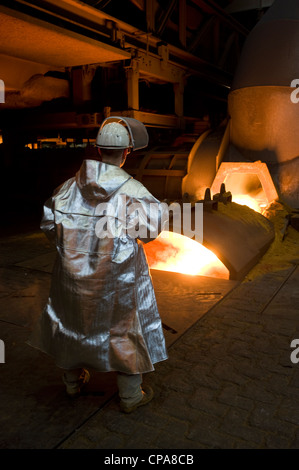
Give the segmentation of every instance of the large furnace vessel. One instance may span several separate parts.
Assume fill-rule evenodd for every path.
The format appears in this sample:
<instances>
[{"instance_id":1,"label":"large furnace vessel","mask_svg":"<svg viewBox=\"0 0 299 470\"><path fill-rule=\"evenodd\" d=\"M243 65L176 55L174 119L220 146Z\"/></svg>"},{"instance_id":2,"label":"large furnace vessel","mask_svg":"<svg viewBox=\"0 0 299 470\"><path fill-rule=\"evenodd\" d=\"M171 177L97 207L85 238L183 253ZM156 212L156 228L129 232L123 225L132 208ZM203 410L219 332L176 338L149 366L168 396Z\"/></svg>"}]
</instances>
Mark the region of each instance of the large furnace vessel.
<instances>
[{"instance_id":1,"label":"large furnace vessel","mask_svg":"<svg viewBox=\"0 0 299 470\"><path fill-rule=\"evenodd\" d=\"M266 163L282 200L294 208L299 208L299 141L298 137L299 123L299 111L298 94L294 88L299 77L299 3L294 0L276 0L248 36L235 75L228 103L231 120L230 127L230 142L246 160L253 161L260 160Z\"/></svg>"},{"instance_id":2,"label":"large furnace vessel","mask_svg":"<svg viewBox=\"0 0 299 470\"><path fill-rule=\"evenodd\" d=\"M218 193L221 184L226 178L226 189L234 191L234 185L230 186L231 182L229 176L230 171L248 172L255 173L255 167L257 176L269 202L275 193L274 186L278 193L277 197L292 208L299 208L299 145L298 134L299 112L299 93L295 87L299 82L299 3L294 0L276 0L249 34L243 48L228 98L228 123L217 130L200 137L191 151L188 166L188 173L183 181L183 190L195 199L202 198L207 185ZM237 162L242 163L238 171ZM263 174L260 169L267 167Z\"/></svg>"}]
</instances>

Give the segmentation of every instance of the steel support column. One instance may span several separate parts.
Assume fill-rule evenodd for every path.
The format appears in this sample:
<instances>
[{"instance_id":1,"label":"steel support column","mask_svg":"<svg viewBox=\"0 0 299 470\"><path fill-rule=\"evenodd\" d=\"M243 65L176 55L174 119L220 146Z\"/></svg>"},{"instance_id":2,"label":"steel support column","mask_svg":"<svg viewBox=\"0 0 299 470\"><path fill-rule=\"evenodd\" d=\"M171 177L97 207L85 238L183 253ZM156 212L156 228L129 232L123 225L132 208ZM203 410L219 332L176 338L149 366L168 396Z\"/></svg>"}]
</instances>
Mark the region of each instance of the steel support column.
<instances>
[{"instance_id":1,"label":"steel support column","mask_svg":"<svg viewBox=\"0 0 299 470\"><path fill-rule=\"evenodd\" d=\"M137 110L138 112L139 108L139 64L137 60L132 60L130 66L126 68L127 85L128 103L128 109Z\"/></svg>"}]
</instances>

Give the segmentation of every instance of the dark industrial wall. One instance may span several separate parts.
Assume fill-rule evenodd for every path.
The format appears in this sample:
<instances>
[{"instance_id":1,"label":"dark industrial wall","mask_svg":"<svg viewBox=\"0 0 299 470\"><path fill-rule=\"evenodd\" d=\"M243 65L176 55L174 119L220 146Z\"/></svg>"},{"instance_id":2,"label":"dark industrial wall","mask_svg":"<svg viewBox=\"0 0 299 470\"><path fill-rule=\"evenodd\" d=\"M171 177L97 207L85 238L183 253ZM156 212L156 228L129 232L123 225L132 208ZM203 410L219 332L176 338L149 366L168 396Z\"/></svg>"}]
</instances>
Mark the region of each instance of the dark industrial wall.
<instances>
[{"instance_id":1,"label":"dark industrial wall","mask_svg":"<svg viewBox=\"0 0 299 470\"><path fill-rule=\"evenodd\" d=\"M34 229L39 227L39 223L42 213L42 206L46 199L50 197L54 189L66 180L74 175L79 168L84 157L84 149L80 148L76 149L50 149L32 150L24 148L16 153L11 151L11 155L7 155L7 150L3 143L0 147L0 156L1 186L0 190L1 202L1 212L0 235L6 235L12 233Z\"/></svg>"}]
</instances>

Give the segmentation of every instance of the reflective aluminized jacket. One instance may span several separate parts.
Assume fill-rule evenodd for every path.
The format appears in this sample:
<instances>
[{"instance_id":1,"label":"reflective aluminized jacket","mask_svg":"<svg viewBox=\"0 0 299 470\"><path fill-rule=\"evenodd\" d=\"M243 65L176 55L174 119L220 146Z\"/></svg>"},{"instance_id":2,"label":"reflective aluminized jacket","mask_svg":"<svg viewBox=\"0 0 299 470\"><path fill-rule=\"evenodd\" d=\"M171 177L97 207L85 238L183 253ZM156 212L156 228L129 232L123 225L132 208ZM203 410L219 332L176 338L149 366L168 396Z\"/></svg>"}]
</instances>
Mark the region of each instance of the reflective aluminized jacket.
<instances>
[{"instance_id":1,"label":"reflective aluminized jacket","mask_svg":"<svg viewBox=\"0 0 299 470\"><path fill-rule=\"evenodd\" d=\"M161 204L140 184L119 167L92 160L84 160L78 173L58 188L51 199L45 205L41 227L48 237L55 241L57 252L48 302L28 343L54 357L57 365L66 369L81 367L90 367L99 371L118 371L130 374L143 373L154 370L153 363L168 359L162 327L150 274L142 243L126 228L134 226L134 230L148 229L161 232L160 218L153 210L154 217L149 218L149 208L159 206L159 215L162 214ZM142 208L136 229L136 213L132 209Z\"/></svg>"}]
</instances>

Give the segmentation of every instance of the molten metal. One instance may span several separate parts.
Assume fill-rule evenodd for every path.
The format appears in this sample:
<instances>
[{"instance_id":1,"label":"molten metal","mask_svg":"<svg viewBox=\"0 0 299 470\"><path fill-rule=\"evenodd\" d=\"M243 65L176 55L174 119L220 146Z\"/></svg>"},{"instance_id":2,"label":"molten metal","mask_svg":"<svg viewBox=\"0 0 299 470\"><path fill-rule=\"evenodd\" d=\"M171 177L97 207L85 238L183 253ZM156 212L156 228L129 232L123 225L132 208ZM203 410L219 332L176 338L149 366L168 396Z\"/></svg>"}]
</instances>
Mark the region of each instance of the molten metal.
<instances>
[{"instance_id":1,"label":"molten metal","mask_svg":"<svg viewBox=\"0 0 299 470\"><path fill-rule=\"evenodd\" d=\"M245 205L254 210L257 212L262 213L264 208L265 208L266 204L262 202L259 202L257 198L244 194L239 194L237 195L232 197L232 201L236 203L241 205Z\"/></svg>"},{"instance_id":2,"label":"molten metal","mask_svg":"<svg viewBox=\"0 0 299 470\"><path fill-rule=\"evenodd\" d=\"M199 243L185 236L175 233L163 231L157 239L149 243L144 246L150 268L160 270L183 273L193 275L201 275L226 279L229 279L229 271L214 253Z\"/></svg>"}]
</instances>

